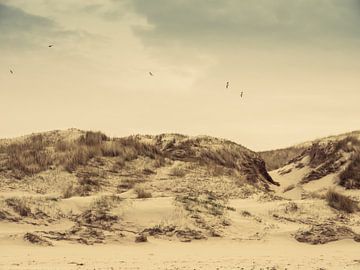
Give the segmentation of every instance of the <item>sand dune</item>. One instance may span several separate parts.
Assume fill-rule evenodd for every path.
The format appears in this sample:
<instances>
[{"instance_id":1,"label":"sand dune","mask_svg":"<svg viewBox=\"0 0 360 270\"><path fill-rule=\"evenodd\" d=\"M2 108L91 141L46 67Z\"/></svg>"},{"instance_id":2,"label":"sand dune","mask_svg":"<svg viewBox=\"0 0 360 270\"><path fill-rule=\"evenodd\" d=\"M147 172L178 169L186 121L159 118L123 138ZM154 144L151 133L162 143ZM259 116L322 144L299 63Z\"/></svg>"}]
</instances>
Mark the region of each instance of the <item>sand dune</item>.
<instances>
[{"instance_id":1,"label":"sand dune","mask_svg":"<svg viewBox=\"0 0 360 270\"><path fill-rule=\"evenodd\" d=\"M310 148L284 166L267 174L260 156L246 148L227 141L208 137L190 138L181 135L139 136L119 140L111 139L99 134L76 131L77 136L67 132L52 132L44 134L36 153L45 156L51 154L51 162L40 164L31 155L34 145L13 146L14 142L3 144L1 152L0 189L0 269L353 269L359 269L360 217L356 207L360 194L356 188L349 189L339 184L339 175L351 161L350 156L358 150L347 143L345 150L337 148L335 153L326 141L321 149ZM331 188L347 197L355 211L346 211L337 204L331 204L325 195ZM92 151L92 156L68 170L63 156L73 158L74 151ZM344 160L335 170L323 170L312 181L307 181L309 174L323 166L327 169L328 160ZM39 144L31 136L16 140L16 144L28 141ZM12 157L11 147L22 147L22 152L16 152L18 156ZM315 167L313 153L320 153ZM86 136L93 136L91 144L86 144ZM330 156L322 155L322 148ZM59 145L65 141L71 145ZM15 161L22 166L14 167Z\"/></svg>"}]
</instances>

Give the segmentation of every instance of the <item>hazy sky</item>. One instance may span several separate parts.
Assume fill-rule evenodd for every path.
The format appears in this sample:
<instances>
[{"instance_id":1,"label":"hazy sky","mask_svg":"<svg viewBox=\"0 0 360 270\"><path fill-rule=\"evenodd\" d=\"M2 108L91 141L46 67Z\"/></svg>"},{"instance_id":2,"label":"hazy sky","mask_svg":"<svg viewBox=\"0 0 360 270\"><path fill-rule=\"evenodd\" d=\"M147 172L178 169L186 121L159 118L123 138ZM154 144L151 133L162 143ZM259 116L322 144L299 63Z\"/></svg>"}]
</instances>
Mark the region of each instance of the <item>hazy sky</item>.
<instances>
[{"instance_id":1,"label":"hazy sky","mask_svg":"<svg viewBox=\"0 0 360 270\"><path fill-rule=\"evenodd\" d=\"M192 135L204 134L231 139L254 150L262 150L282 147L323 136L360 129L360 0L146 0L0 0L0 137L11 137L38 131L71 128L101 130L112 136L123 136L137 133L148 134L174 132ZM230 89L225 89L226 81L230 81ZM155 76L148 76L150 70Z\"/></svg>"}]
</instances>

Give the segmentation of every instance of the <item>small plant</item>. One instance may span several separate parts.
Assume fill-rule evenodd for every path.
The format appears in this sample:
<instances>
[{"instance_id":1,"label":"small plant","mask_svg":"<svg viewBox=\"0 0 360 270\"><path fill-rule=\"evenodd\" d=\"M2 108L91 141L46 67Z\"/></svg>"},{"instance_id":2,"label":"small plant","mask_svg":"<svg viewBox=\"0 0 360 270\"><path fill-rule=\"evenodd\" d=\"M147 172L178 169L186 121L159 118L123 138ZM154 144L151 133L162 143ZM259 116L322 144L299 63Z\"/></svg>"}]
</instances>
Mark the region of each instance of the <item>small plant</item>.
<instances>
[{"instance_id":1,"label":"small plant","mask_svg":"<svg viewBox=\"0 0 360 270\"><path fill-rule=\"evenodd\" d=\"M126 179L122 179L120 183L118 184L117 188L119 192L123 192L128 190L132 188L137 184L143 182L143 180L142 179L132 178L124 178Z\"/></svg>"},{"instance_id":2,"label":"small plant","mask_svg":"<svg viewBox=\"0 0 360 270\"><path fill-rule=\"evenodd\" d=\"M170 172L170 175L178 177L183 177L187 174L186 173L185 169L179 166L175 166L177 167L173 167Z\"/></svg>"},{"instance_id":3,"label":"small plant","mask_svg":"<svg viewBox=\"0 0 360 270\"><path fill-rule=\"evenodd\" d=\"M359 207L357 202L347 196L343 195L339 193L334 190L330 189L326 194L325 198L329 205L330 206L335 209L349 213L353 213L359 210Z\"/></svg>"},{"instance_id":4,"label":"small plant","mask_svg":"<svg viewBox=\"0 0 360 270\"><path fill-rule=\"evenodd\" d=\"M136 192L137 198L151 198L152 196L151 192L147 191L143 185L136 185L134 189L135 194Z\"/></svg>"},{"instance_id":5,"label":"small plant","mask_svg":"<svg viewBox=\"0 0 360 270\"><path fill-rule=\"evenodd\" d=\"M299 209L298 205L294 202L289 202L285 207L284 211L286 212L284 213L292 213L298 211Z\"/></svg>"},{"instance_id":6,"label":"small plant","mask_svg":"<svg viewBox=\"0 0 360 270\"><path fill-rule=\"evenodd\" d=\"M92 202L90 207L91 209L100 210L104 210L108 211L123 200L119 197L115 195L104 195L96 199Z\"/></svg>"},{"instance_id":7,"label":"small plant","mask_svg":"<svg viewBox=\"0 0 360 270\"><path fill-rule=\"evenodd\" d=\"M147 236L143 234L140 234L135 237L135 241L136 243L147 242L148 240L147 241Z\"/></svg>"},{"instance_id":8,"label":"small plant","mask_svg":"<svg viewBox=\"0 0 360 270\"><path fill-rule=\"evenodd\" d=\"M62 193L62 197L65 199L73 197L77 192L75 187L74 184L71 184L67 186L63 189Z\"/></svg>"}]
</instances>

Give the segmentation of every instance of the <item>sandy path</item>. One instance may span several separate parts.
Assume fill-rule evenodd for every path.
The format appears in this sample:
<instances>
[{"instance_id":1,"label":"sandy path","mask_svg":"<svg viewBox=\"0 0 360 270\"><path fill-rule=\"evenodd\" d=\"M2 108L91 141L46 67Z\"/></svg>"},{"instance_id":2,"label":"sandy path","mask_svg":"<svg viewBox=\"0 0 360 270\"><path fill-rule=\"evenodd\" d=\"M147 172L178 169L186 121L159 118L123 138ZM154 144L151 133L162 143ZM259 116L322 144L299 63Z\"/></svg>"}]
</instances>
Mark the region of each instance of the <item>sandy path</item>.
<instances>
[{"instance_id":1,"label":"sandy path","mask_svg":"<svg viewBox=\"0 0 360 270\"><path fill-rule=\"evenodd\" d=\"M360 246L352 240L345 240L318 246L314 246L299 243L294 240L278 237L263 241L233 241L218 239L214 239L189 243L173 242L162 240L152 239L147 243L138 244L132 243L124 243L120 245L105 245L87 246L75 244L67 244L61 243L54 247L35 247L24 243L0 244L0 269L109 269L265 269L360 269Z\"/></svg>"}]
</instances>

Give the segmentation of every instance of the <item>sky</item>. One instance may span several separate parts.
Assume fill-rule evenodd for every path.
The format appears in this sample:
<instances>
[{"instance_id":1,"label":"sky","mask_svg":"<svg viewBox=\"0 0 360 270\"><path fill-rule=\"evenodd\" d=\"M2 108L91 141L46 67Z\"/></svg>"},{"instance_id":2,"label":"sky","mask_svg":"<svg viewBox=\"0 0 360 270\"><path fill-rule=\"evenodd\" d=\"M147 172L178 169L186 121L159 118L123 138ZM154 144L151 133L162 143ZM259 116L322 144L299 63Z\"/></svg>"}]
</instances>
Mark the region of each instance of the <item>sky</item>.
<instances>
[{"instance_id":1,"label":"sky","mask_svg":"<svg viewBox=\"0 0 360 270\"><path fill-rule=\"evenodd\" d=\"M86 130L100 130L111 136L124 136L136 134L180 133L190 135L208 135L229 139L256 151L280 148L324 136L360 129L360 0L175 0L0 0L0 138L12 137L36 132L73 127ZM229 80L229 89L224 88Z\"/></svg>"}]
</instances>

